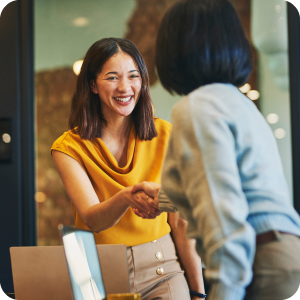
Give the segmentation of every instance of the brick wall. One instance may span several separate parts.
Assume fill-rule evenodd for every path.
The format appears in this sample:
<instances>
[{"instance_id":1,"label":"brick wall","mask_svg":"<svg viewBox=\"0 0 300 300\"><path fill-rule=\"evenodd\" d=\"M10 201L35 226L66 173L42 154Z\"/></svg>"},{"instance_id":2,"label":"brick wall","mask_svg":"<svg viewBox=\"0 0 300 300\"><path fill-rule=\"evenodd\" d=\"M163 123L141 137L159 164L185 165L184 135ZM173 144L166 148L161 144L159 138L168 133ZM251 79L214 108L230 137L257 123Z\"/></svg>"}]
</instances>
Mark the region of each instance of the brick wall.
<instances>
[{"instance_id":1,"label":"brick wall","mask_svg":"<svg viewBox=\"0 0 300 300\"><path fill-rule=\"evenodd\" d=\"M57 227L61 223L68 225L74 225L73 214L70 206L69 199L63 187L62 183L50 154L50 149L54 141L68 129L68 119L70 108L70 103L74 90L77 76L74 74L72 69L65 68L51 71L40 72L36 74L36 130L37 142L36 146L37 162L37 192L35 196L37 203L37 213L38 245L42 246L49 245L56 245L61 244L60 238Z\"/></svg>"}]
</instances>

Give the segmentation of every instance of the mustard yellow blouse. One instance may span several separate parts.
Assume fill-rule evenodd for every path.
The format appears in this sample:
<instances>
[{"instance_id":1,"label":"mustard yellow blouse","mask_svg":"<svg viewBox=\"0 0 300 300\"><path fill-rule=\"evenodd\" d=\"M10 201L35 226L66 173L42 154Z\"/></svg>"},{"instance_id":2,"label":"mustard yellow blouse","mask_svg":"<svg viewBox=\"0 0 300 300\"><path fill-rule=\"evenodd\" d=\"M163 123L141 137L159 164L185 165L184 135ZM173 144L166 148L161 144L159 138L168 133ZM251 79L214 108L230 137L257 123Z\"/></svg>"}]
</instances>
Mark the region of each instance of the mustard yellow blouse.
<instances>
[{"instance_id":1,"label":"mustard yellow blouse","mask_svg":"<svg viewBox=\"0 0 300 300\"><path fill-rule=\"evenodd\" d=\"M150 141L141 141L136 134L134 126L132 126L129 138L127 154L127 165L121 168L102 140L99 137L91 141L87 140L82 140L77 134L73 134L70 130L57 139L52 146L51 151L56 150L65 153L75 159L84 166L89 176L100 203L111 197L124 188L143 181L148 181L160 183L162 166L168 144L171 128L171 124L158 118L154 118L155 125L159 135ZM163 213L155 219L151 220L145 220L135 215L130 207L116 225L99 233L94 233L96 244L125 244L128 246L133 246L149 242L165 235L170 232L170 227L167 221L167 213ZM76 228L88 229L80 217L72 203L70 203L74 212L75 224Z\"/></svg>"}]
</instances>

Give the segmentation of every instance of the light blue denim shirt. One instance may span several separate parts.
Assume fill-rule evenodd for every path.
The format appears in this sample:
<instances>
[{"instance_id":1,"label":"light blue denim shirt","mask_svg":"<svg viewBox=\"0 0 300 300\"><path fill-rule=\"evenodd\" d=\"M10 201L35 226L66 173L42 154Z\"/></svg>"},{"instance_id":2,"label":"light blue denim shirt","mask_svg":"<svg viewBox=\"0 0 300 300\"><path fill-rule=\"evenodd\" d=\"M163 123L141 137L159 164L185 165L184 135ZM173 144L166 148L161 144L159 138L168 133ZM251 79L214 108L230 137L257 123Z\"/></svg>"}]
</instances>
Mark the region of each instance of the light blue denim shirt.
<instances>
[{"instance_id":1,"label":"light blue denim shirt","mask_svg":"<svg viewBox=\"0 0 300 300\"><path fill-rule=\"evenodd\" d=\"M269 126L254 104L235 87L229 84L211 84L199 88L178 102L174 107L172 113L173 128L162 174L162 188L178 209L182 211L189 221L188 236L197 239L197 249L206 266L206 276L212 284L209 299L239 300L244 298L246 286L250 284L252 277L252 265L255 253L255 238L257 234L273 230L288 232L300 236L300 218L292 206L290 197L275 139Z\"/></svg>"}]
</instances>

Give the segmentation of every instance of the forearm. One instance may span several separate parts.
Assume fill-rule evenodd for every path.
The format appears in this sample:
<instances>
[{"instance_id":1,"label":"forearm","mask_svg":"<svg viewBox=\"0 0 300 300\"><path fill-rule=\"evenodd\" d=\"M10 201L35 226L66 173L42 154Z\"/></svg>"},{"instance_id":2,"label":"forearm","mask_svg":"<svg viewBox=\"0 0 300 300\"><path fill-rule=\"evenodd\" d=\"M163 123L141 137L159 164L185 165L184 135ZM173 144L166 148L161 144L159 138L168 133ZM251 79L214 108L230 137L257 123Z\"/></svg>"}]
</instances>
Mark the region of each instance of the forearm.
<instances>
[{"instance_id":1,"label":"forearm","mask_svg":"<svg viewBox=\"0 0 300 300\"><path fill-rule=\"evenodd\" d=\"M138 209L146 214L147 217L151 218L155 218L157 215L154 208L150 207L147 203L147 195L141 191L132 193L132 187L127 187L120 191L110 198L102 202L89 207L85 215L85 222L89 228L96 232L99 232L109 228L117 224L122 216L123 216L130 207L134 210Z\"/></svg>"},{"instance_id":2,"label":"forearm","mask_svg":"<svg viewBox=\"0 0 300 300\"><path fill-rule=\"evenodd\" d=\"M185 238L186 241L184 243L184 238L182 238L180 243L177 243L176 245L179 257L180 260L185 271L189 286L191 291L196 291L200 293L205 294L204 282L203 281L202 266L201 259L197 253L195 249L196 240L192 239ZM178 248L177 244L181 245Z\"/></svg>"},{"instance_id":3,"label":"forearm","mask_svg":"<svg viewBox=\"0 0 300 300\"><path fill-rule=\"evenodd\" d=\"M200 293L205 294L204 284L203 280L201 259L197 253L195 247L196 241L193 239L188 239L186 236L187 222L184 220L179 218L177 214L169 213L169 221L171 228L171 232L176 248L179 258L185 272L190 290L196 291ZM193 299L197 299L195 296Z\"/></svg>"},{"instance_id":4,"label":"forearm","mask_svg":"<svg viewBox=\"0 0 300 300\"><path fill-rule=\"evenodd\" d=\"M120 191L112 197L100 203L94 205L90 207L87 211L83 220L88 227L94 232L100 232L109 228L117 224L122 216L125 214L129 207L128 203L124 198L124 192Z\"/></svg>"}]
</instances>

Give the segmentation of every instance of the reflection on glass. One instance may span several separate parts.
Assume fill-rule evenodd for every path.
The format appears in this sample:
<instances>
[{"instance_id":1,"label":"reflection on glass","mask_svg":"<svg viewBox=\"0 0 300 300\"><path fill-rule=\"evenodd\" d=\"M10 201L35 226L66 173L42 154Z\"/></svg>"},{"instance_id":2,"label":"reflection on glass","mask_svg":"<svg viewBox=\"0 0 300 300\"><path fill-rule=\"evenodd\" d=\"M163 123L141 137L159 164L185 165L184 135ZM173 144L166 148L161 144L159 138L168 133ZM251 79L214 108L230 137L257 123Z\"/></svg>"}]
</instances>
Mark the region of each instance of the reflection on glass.
<instances>
[{"instance_id":1,"label":"reflection on glass","mask_svg":"<svg viewBox=\"0 0 300 300\"><path fill-rule=\"evenodd\" d=\"M93 235L91 232L77 231L76 232L68 233L63 236L63 241L70 275L72 287L75 300L99 300L106 299L106 296L102 279L99 262Z\"/></svg>"},{"instance_id":2,"label":"reflection on glass","mask_svg":"<svg viewBox=\"0 0 300 300\"><path fill-rule=\"evenodd\" d=\"M279 152L282 160L283 168L290 190L290 194L293 195L292 161L291 134L290 100L289 87L289 66L288 41L287 2L282 0L251 0L251 29L252 39L255 47L258 52L258 63L259 81L258 83L260 95L259 100L259 107L262 113L266 118L276 138Z\"/></svg>"}]
</instances>

